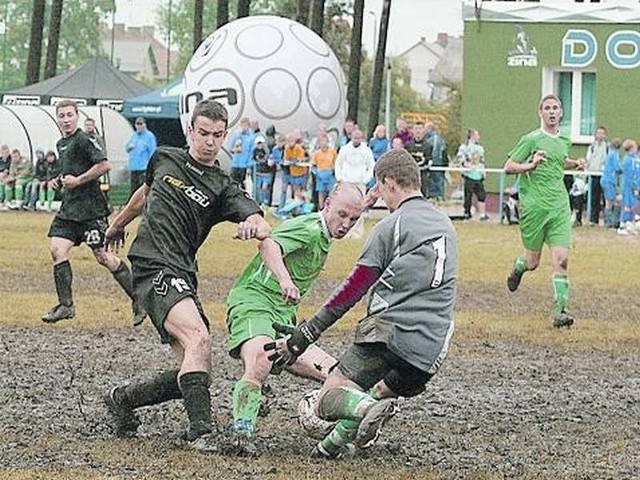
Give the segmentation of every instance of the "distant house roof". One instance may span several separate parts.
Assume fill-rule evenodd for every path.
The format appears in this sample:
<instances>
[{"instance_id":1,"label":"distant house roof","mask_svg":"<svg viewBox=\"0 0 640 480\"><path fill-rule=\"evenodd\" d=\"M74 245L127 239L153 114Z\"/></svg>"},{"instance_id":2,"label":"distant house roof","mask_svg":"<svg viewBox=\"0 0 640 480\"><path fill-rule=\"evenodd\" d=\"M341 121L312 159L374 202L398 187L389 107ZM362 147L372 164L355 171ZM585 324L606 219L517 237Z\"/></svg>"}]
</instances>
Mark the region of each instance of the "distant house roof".
<instances>
[{"instance_id":1,"label":"distant house roof","mask_svg":"<svg viewBox=\"0 0 640 480\"><path fill-rule=\"evenodd\" d=\"M414 50L419 49L426 49L438 58L442 57L444 50L439 44L435 43L430 43L426 41L425 37L422 37L420 40L404 51L397 56L402 57L406 55Z\"/></svg>"},{"instance_id":2,"label":"distant house roof","mask_svg":"<svg viewBox=\"0 0 640 480\"><path fill-rule=\"evenodd\" d=\"M463 72L463 39L458 37L448 37L446 53L442 55L439 61L429 75L429 80L435 84L441 83L447 81L458 83L462 82Z\"/></svg>"},{"instance_id":3,"label":"distant house roof","mask_svg":"<svg viewBox=\"0 0 640 480\"><path fill-rule=\"evenodd\" d=\"M118 70L102 58L94 58L81 66L44 81L21 88L12 90L4 93L18 95L31 95L43 97L48 97L41 103L48 103L48 98L53 97L79 98L86 99L88 105L95 104L95 100L121 100L125 98L141 95L151 91L151 88L137 81L128 75Z\"/></svg>"}]
</instances>

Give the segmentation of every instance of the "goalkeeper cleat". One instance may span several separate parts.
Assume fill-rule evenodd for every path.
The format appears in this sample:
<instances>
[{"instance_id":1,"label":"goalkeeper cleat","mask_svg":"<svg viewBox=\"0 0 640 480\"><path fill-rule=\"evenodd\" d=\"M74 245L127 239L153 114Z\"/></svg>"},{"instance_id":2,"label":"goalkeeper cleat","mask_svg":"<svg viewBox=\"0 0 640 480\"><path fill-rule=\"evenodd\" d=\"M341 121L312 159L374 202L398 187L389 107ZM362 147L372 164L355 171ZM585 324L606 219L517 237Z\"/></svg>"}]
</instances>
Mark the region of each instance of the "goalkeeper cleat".
<instances>
[{"instance_id":1,"label":"goalkeeper cleat","mask_svg":"<svg viewBox=\"0 0 640 480\"><path fill-rule=\"evenodd\" d=\"M507 283L508 289L511 292L515 292L519 286L520 283L524 272L518 273L516 270L515 265L514 267L509 275L507 279Z\"/></svg>"},{"instance_id":2,"label":"goalkeeper cleat","mask_svg":"<svg viewBox=\"0 0 640 480\"><path fill-rule=\"evenodd\" d=\"M563 312L556 314L554 318L553 326L556 328L564 328L562 327L568 328L572 326L574 322L574 319L564 311Z\"/></svg>"},{"instance_id":3,"label":"goalkeeper cleat","mask_svg":"<svg viewBox=\"0 0 640 480\"><path fill-rule=\"evenodd\" d=\"M137 416L132 408L116 400L116 393L120 387L116 386L103 396L103 400L107 407L108 411L112 418L115 434L119 437L130 437L135 435L140 422Z\"/></svg>"},{"instance_id":4,"label":"goalkeeper cleat","mask_svg":"<svg viewBox=\"0 0 640 480\"><path fill-rule=\"evenodd\" d=\"M62 320L69 319L73 318L75 314L75 310L73 305L68 306L62 304L58 304L45 315L42 317L42 321L46 323L55 323Z\"/></svg>"},{"instance_id":5,"label":"goalkeeper cleat","mask_svg":"<svg viewBox=\"0 0 640 480\"><path fill-rule=\"evenodd\" d=\"M397 403L395 399L382 399L373 404L367 411L358 428L355 443L356 448L366 449L373 445L377 440L384 425L397 413L398 409Z\"/></svg>"}]
</instances>

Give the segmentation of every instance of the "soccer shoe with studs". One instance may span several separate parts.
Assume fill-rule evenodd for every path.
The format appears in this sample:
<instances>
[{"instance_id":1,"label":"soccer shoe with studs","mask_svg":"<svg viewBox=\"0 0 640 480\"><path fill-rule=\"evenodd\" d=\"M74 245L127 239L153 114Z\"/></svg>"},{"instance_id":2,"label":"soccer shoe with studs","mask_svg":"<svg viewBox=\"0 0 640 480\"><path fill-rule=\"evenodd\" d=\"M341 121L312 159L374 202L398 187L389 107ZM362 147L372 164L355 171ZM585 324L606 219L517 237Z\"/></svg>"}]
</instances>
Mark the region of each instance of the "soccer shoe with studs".
<instances>
[{"instance_id":1,"label":"soccer shoe with studs","mask_svg":"<svg viewBox=\"0 0 640 480\"><path fill-rule=\"evenodd\" d=\"M568 328L572 326L574 322L574 318L570 316L570 315L563 311L563 312L556 314L554 318L553 325L556 328Z\"/></svg>"},{"instance_id":2,"label":"soccer shoe with studs","mask_svg":"<svg viewBox=\"0 0 640 480\"><path fill-rule=\"evenodd\" d=\"M398 409L397 403L395 399L383 399L378 401L369 408L359 425L355 441L355 447L362 449L367 448L374 444L378 438L382 429L387 422L397 413Z\"/></svg>"},{"instance_id":3,"label":"soccer shoe with studs","mask_svg":"<svg viewBox=\"0 0 640 480\"><path fill-rule=\"evenodd\" d=\"M73 318L75 314L75 310L73 305L69 306L61 304L59 304L42 317L42 321L46 323L55 323L62 320L69 319Z\"/></svg>"},{"instance_id":4,"label":"soccer shoe with studs","mask_svg":"<svg viewBox=\"0 0 640 480\"><path fill-rule=\"evenodd\" d=\"M104 395L103 400L113 421L112 426L117 437L130 437L135 435L140 422L133 409L116 400L116 391L122 387L115 386L108 393Z\"/></svg>"},{"instance_id":5,"label":"soccer shoe with studs","mask_svg":"<svg viewBox=\"0 0 640 480\"><path fill-rule=\"evenodd\" d=\"M514 264L514 267L509 275L507 279L507 283L508 289L511 292L515 292L519 286L520 283L524 272L520 273L517 272Z\"/></svg>"}]
</instances>

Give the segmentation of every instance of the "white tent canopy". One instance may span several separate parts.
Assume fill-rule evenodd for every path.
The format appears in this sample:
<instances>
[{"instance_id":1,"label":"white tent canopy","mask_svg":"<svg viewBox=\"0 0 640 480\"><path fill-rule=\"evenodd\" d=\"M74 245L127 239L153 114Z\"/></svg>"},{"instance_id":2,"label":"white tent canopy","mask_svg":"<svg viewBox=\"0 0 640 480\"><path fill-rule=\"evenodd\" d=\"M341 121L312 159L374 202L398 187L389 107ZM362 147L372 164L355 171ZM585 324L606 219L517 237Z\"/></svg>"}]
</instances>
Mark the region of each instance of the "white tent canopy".
<instances>
[{"instance_id":1,"label":"white tent canopy","mask_svg":"<svg viewBox=\"0 0 640 480\"><path fill-rule=\"evenodd\" d=\"M16 148L33 161L35 161L35 151L40 148L45 151L50 150L55 150L56 142L61 138L61 132L55 120L55 106L0 105L0 144L7 144L12 150ZM95 120L97 130L105 140L107 156L112 164L110 179L112 184L118 184L127 182L127 155L125 151L125 145L133 131L129 122L119 113L109 107L83 106L79 108L79 127L82 128L86 118L91 118Z\"/></svg>"}]
</instances>

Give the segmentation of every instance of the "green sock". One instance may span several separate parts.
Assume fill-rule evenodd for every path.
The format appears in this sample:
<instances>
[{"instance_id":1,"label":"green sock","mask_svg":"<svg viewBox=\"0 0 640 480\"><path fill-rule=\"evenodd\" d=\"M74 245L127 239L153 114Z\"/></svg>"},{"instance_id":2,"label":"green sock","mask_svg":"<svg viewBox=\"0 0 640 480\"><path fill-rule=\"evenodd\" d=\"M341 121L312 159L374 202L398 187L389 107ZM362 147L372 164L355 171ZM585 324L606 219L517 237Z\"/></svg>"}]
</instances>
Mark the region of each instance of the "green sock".
<instances>
[{"instance_id":1,"label":"green sock","mask_svg":"<svg viewBox=\"0 0 640 480\"><path fill-rule=\"evenodd\" d=\"M235 383L233 394L233 412L234 422L241 420L249 421L255 429L257 418L261 402L261 387L249 381L242 379Z\"/></svg>"},{"instance_id":2,"label":"green sock","mask_svg":"<svg viewBox=\"0 0 640 480\"><path fill-rule=\"evenodd\" d=\"M24 189L23 185L19 184L16 184L15 189L15 197L17 201L22 201L24 197Z\"/></svg>"},{"instance_id":3,"label":"green sock","mask_svg":"<svg viewBox=\"0 0 640 480\"><path fill-rule=\"evenodd\" d=\"M5 185L4 183L0 181L0 202L4 202L5 200Z\"/></svg>"},{"instance_id":4,"label":"green sock","mask_svg":"<svg viewBox=\"0 0 640 480\"><path fill-rule=\"evenodd\" d=\"M377 401L368 394L355 389L344 387L340 387L329 390L322 398L318 407L319 415L323 419L331 421L345 419L360 421L364 416L369 407Z\"/></svg>"},{"instance_id":5,"label":"green sock","mask_svg":"<svg viewBox=\"0 0 640 480\"><path fill-rule=\"evenodd\" d=\"M553 277L554 299L555 303L555 313L561 313L565 311L568 303L569 293L569 282L566 274L554 274Z\"/></svg>"},{"instance_id":6,"label":"green sock","mask_svg":"<svg viewBox=\"0 0 640 480\"><path fill-rule=\"evenodd\" d=\"M517 258L514 264L514 271L519 274L523 274L527 270L526 261L526 257L523 255Z\"/></svg>"},{"instance_id":7,"label":"green sock","mask_svg":"<svg viewBox=\"0 0 640 480\"><path fill-rule=\"evenodd\" d=\"M9 202L13 201L14 197L14 187L11 185L6 187L6 191L5 195L6 195L5 199L8 203Z\"/></svg>"},{"instance_id":8,"label":"green sock","mask_svg":"<svg viewBox=\"0 0 640 480\"><path fill-rule=\"evenodd\" d=\"M46 186L45 188L40 188L39 190L38 197L38 201L40 205L44 206L45 201L45 197L46 193L45 190Z\"/></svg>"},{"instance_id":9,"label":"green sock","mask_svg":"<svg viewBox=\"0 0 640 480\"><path fill-rule=\"evenodd\" d=\"M48 188L47 191L47 204L50 209L55 196L55 190L51 188Z\"/></svg>"},{"instance_id":10,"label":"green sock","mask_svg":"<svg viewBox=\"0 0 640 480\"><path fill-rule=\"evenodd\" d=\"M339 422L325 438L321 442L322 448L328 453L333 455L337 453L346 445L354 441L358 430L359 421L344 419Z\"/></svg>"}]
</instances>

